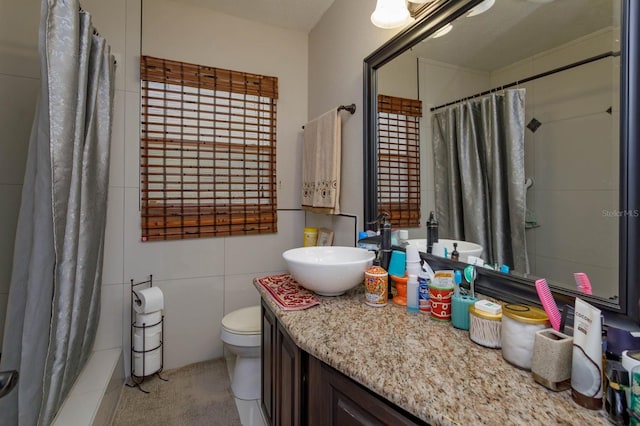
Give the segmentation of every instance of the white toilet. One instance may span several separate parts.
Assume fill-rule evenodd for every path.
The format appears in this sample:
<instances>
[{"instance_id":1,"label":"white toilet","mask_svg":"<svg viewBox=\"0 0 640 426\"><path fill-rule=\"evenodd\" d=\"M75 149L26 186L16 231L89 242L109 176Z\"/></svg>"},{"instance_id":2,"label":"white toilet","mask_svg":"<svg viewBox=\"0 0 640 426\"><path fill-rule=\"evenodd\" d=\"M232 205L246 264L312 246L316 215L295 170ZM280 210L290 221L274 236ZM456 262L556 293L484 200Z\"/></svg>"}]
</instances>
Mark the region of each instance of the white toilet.
<instances>
[{"instance_id":1,"label":"white toilet","mask_svg":"<svg viewBox=\"0 0 640 426\"><path fill-rule=\"evenodd\" d=\"M229 351L236 355L236 360L231 385L234 396L244 400L254 400L260 398L260 357L261 335L261 310L259 305L236 310L224 316L222 322L221 338Z\"/></svg>"}]
</instances>

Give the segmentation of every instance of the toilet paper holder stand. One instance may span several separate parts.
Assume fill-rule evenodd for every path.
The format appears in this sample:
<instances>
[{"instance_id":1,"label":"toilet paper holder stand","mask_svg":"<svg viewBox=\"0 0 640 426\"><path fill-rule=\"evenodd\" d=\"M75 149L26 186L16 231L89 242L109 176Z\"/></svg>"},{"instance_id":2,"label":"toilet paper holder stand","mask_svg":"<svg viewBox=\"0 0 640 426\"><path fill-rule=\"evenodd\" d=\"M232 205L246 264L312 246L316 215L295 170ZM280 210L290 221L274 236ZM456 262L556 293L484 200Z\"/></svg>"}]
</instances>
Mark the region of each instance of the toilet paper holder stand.
<instances>
[{"instance_id":1,"label":"toilet paper holder stand","mask_svg":"<svg viewBox=\"0 0 640 426\"><path fill-rule=\"evenodd\" d=\"M155 375L164 382L169 380L162 377L164 358L164 347L163 343L164 333L164 314L160 311L160 319L152 324L138 324L134 307L136 303L139 304L140 300L134 290L153 287L153 275L149 275L148 279L144 281L134 283L133 279L130 280L131 286L131 316L130 349L130 367L131 371L130 382L125 384L129 387L136 387L141 391L145 393L150 393L141 386L147 377ZM147 338L152 337L150 331L158 329L159 326L159 343L151 347L147 347ZM147 368L147 358L159 354L159 368ZM141 358L141 371L136 371L136 359ZM136 347L136 335L141 336L140 340L140 344Z\"/></svg>"}]
</instances>

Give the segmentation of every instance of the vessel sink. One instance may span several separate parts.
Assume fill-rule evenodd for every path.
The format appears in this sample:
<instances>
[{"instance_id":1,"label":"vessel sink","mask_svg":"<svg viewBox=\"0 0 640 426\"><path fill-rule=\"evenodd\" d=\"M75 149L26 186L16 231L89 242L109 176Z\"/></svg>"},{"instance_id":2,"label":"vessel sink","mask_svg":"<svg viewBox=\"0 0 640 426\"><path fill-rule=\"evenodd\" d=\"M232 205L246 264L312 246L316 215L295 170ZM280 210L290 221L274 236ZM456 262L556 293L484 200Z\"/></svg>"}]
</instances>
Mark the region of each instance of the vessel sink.
<instances>
[{"instance_id":1,"label":"vessel sink","mask_svg":"<svg viewBox=\"0 0 640 426\"><path fill-rule=\"evenodd\" d=\"M372 264L376 253L361 248L333 246L309 247L296 248L285 251L282 255L287 264L289 272L302 287L324 296L337 296L363 282L364 278L364 273Z\"/></svg>"},{"instance_id":2,"label":"vessel sink","mask_svg":"<svg viewBox=\"0 0 640 426\"><path fill-rule=\"evenodd\" d=\"M453 243L458 243L457 250L459 253L459 261L468 263L468 256L474 256L482 258L483 251L483 247L476 243L458 240L444 239L441 238L437 241L444 246L447 250L449 257L454 248ZM426 239L411 239L407 242L412 245L417 246L419 251L426 252Z\"/></svg>"}]
</instances>

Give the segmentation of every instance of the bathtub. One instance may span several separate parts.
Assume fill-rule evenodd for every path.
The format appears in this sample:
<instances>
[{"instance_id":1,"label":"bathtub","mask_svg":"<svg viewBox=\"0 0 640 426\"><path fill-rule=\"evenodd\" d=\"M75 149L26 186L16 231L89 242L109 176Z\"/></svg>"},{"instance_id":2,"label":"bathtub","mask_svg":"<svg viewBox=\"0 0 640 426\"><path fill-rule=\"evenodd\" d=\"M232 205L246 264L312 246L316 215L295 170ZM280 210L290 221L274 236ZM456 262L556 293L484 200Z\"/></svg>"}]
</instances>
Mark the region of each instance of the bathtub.
<instances>
[{"instance_id":1,"label":"bathtub","mask_svg":"<svg viewBox=\"0 0 640 426\"><path fill-rule=\"evenodd\" d=\"M124 362L121 348L96 351L93 352L84 368L61 407L52 424L56 426L64 426L109 425L117 407L124 382Z\"/></svg>"}]
</instances>

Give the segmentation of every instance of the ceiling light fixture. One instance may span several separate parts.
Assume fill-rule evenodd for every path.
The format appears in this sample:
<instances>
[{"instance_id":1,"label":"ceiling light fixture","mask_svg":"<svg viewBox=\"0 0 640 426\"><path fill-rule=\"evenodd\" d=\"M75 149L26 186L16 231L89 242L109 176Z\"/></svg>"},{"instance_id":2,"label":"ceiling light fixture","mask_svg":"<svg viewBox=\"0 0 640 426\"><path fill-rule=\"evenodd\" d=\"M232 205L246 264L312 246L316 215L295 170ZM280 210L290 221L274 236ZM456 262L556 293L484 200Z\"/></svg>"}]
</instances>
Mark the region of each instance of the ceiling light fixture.
<instances>
[{"instance_id":1,"label":"ceiling light fixture","mask_svg":"<svg viewBox=\"0 0 640 426\"><path fill-rule=\"evenodd\" d=\"M432 34L431 38L436 38L441 37L447 34L451 31L453 27L451 23L449 23L444 26Z\"/></svg>"},{"instance_id":2,"label":"ceiling light fixture","mask_svg":"<svg viewBox=\"0 0 640 426\"><path fill-rule=\"evenodd\" d=\"M399 27L409 22L410 18L410 14L405 2L405 0L377 0L376 8L371 15L371 21L375 26L386 29Z\"/></svg>"},{"instance_id":3,"label":"ceiling light fixture","mask_svg":"<svg viewBox=\"0 0 640 426\"><path fill-rule=\"evenodd\" d=\"M465 16L469 17L476 16L487 11L488 10L494 5L495 1L496 0L484 0L484 1L480 3L469 11L469 13Z\"/></svg>"}]
</instances>

